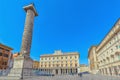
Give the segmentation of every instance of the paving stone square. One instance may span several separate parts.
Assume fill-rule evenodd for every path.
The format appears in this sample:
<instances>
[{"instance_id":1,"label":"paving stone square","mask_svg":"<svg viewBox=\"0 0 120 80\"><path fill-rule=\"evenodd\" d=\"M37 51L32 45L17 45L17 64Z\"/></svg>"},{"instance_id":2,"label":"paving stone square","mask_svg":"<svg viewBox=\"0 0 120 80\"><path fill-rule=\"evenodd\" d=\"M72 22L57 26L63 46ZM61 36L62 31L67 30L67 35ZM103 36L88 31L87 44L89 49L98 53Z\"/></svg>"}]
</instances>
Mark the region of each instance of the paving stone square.
<instances>
[{"instance_id":1,"label":"paving stone square","mask_svg":"<svg viewBox=\"0 0 120 80\"><path fill-rule=\"evenodd\" d=\"M88 75L84 75L81 77L77 75L64 75L50 76L39 76L26 78L25 80L120 80L120 77L106 76L99 75L87 74Z\"/></svg>"}]
</instances>

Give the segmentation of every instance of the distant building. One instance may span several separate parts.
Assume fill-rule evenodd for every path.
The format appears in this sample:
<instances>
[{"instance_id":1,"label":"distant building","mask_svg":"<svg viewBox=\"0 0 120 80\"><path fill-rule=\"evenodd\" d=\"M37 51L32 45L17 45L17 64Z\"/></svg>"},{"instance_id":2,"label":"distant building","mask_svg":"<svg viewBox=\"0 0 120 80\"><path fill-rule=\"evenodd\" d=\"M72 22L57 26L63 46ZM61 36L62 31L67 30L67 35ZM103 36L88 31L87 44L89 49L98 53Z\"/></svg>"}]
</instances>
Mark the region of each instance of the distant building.
<instances>
[{"instance_id":1,"label":"distant building","mask_svg":"<svg viewBox=\"0 0 120 80\"><path fill-rule=\"evenodd\" d=\"M112 29L111 29L100 43L96 48L94 51L95 53L96 58L97 56L97 61L99 73L103 74L104 75L116 76L120 75L120 18L115 24ZM90 59L89 58L90 62L94 63L96 62L91 62L95 60ZM89 52L89 56L91 54L90 50ZM93 57L94 57L94 55L90 56Z\"/></svg>"},{"instance_id":2,"label":"distant building","mask_svg":"<svg viewBox=\"0 0 120 80\"><path fill-rule=\"evenodd\" d=\"M88 65L82 64L80 64L80 72L89 72L89 68Z\"/></svg>"},{"instance_id":3,"label":"distant building","mask_svg":"<svg viewBox=\"0 0 120 80\"><path fill-rule=\"evenodd\" d=\"M96 50L97 46L92 46L89 50L88 58L89 64L89 69L91 73L96 74L98 71L98 65L97 61L98 63L97 59L97 55Z\"/></svg>"},{"instance_id":4,"label":"distant building","mask_svg":"<svg viewBox=\"0 0 120 80\"><path fill-rule=\"evenodd\" d=\"M49 73L58 74L65 74L78 73L79 63L79 53L77 52L73 52L63 53L60 51L55 51L54 54L46 55L41 55L40 58L40 69L41 71L45 71Z\"/></svg>"},{"instance_id":5,"label":"distant building","mask_svg":"<svg viewBox=\"0 0 120 80\"><path fill-rule=\"evenodd\" d=\"M12 57L11 49L12 51L13 49L12 48L7 46L0 43L0 70L3 70L9 68L10 60Z\"/></svg>"},{"instance_id":6,"label":"distant building","mask_svg":"<svg viewBox=\"0 0 120 80\"><path fill-rule=\"evenodd\" d=\"M33 60L33 69L34 69L38 70L39 68L39 61L37 61Z\"/></svg>"},{"instance_id":7,"label":"distant building","mask_svg":"<svg viewBox=\"0 0 120 80\"><path fill-rule=\"evenodd\" d=\"M13 58L17 57L21 54L18 52L13 54Z\"/></svg>"}]
</instances>

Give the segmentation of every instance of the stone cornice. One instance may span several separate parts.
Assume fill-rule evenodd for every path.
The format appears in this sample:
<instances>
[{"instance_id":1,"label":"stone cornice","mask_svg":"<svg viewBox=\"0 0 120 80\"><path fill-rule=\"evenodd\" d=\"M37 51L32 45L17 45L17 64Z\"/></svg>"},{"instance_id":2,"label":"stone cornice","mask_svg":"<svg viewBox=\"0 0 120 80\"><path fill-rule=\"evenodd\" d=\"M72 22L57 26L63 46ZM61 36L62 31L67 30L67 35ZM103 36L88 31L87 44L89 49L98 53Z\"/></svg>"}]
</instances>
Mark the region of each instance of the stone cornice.
<instances>
[{"instance_id":1,"label":"stone cornice","mask_svg":"<svg viewBox=\"0 0 120 80\"><path fill-rule=\"evenodd\" d=\"M73 53L69 52L71 53L67 52L69 53L65 53L58 55L60 54L56 55L52 54L44 55L39 56L42 57L52 57L57 56L61 56L74 55L79 55L79 53L77 52L71 52Z\"/></svg>"},{"instance_id":2,"label":"stone cornice","mask_svg":"<svg viewBox=\"0 0 120 80\"><path fill-rule=\"evenodd\" d=\"M5 48L7 48L9 50L13 50L13 48L12 48L0 43L0 47Z\"/></svg>"},{"instance_id":3,"label":"stone cornice","mask_svg":"<svg viewBox=\"0 0 120 80\"><path fill-rule=\"evenodd\" d=\"M120 30L120 19L118 19L118 20L112 28L104 38L100 43L96 50L97 52L101 50L114 36L115 34L116 36L116 32L117 34Z\"/></svg>"}]
</instances>

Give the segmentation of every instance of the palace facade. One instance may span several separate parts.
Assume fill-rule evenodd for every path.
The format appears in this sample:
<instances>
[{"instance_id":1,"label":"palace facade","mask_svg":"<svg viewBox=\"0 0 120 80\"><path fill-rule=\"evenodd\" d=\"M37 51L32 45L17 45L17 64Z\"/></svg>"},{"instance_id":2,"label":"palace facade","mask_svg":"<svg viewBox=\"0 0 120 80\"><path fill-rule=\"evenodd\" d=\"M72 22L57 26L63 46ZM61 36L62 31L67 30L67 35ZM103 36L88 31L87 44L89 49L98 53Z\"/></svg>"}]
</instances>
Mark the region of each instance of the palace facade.
<instances>
[{"instance_id":1,"label":"palace facade","mask_svg":"<svg viewBox=\"0 0 120 80\"><path fill-rule=\"evenodd\" d=\"M114 75L112 76L120 75L120 18L115 24L113 27L108 33L105 37L97 47L95 51L96 51L95 56L96 54L98 68L99 72L100 73L104 75ZM91 54L89 51L89 55ZM92 60L89 61L92 62Z\"/></svg>"},{"instance_id":2,"label":"palace facade","mask_svg":"<svg viewBox=\"0 0 120 80\"><path fill-rule=\"evenodd\" d=\"M45 55L41 55L40 58L40 64L39 68L40 66L40 71L44 71L50 73L57 74L55 75L60 74L65 74L78 73L79 71L79 53L77 52L72 52L64 53L59 50L60 51L55 51L54 54L47 55L49 54Z\"/></svg>"}]
</instances>

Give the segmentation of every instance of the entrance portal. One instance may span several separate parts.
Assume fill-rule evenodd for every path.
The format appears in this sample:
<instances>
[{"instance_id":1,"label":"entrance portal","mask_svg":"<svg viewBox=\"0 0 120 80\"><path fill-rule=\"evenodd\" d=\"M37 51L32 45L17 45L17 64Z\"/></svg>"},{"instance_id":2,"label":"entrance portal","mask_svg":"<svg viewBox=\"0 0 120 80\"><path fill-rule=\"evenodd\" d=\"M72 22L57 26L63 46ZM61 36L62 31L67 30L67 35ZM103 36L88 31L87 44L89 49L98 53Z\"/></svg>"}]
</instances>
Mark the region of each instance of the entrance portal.
<instances>
[{"instance_id":1,"label":"entrance portal","mask_svg":"<svg viewBox=\"0 0 120 80\"><path fill-rule=\"evenodd\" d=\"M58 69L56 69L56 74L58 74Z\"/></svg>"}]
</instances>

